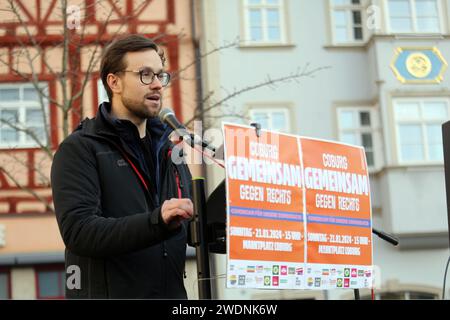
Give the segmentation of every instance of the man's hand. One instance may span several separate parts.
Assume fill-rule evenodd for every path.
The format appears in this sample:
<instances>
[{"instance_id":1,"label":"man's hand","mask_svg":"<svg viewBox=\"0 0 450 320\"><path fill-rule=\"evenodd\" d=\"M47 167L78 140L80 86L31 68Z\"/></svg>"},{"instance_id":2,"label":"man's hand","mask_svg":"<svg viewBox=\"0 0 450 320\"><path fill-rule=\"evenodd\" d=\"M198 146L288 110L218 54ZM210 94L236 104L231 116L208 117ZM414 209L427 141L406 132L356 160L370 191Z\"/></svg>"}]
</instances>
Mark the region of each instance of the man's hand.
<instances>
[{"instance_id":1,"label":"man's hand","mask_svg":"<svg viewBox=\"0 0 450 320\"><path fill-rule=\"evenodd\" d=\"M164 223L168 225L170 229L174 229L178 228L183 220L190 219L193 215L193 204L191 200L186 198L180 199L173 198L164 202L161 208L161 216Z\"/></svg>"}]
</instances>

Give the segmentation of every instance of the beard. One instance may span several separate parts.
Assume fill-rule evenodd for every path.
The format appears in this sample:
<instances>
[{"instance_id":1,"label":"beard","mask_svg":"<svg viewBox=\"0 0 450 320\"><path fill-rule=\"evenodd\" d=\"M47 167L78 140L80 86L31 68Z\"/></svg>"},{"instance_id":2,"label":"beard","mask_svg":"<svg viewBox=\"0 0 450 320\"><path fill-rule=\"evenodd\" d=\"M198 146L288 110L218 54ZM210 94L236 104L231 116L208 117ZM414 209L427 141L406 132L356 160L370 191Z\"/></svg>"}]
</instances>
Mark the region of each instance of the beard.
<instances>
[{"instance_id":1,"label":"beard","mask_svg":"<svg viewBox=\"0 0 450 320\"><path fill-rule=\"evenodd\" d=\"M147 107L148 100L144 97L140 100L126 97L122 95L121 99L123 104L128 111L136 117L143 120L150 118L158 117L160 111L162 107L162 102L161 99L158 107L155 106L151 107Z\"/></svg>"}]
</instances>

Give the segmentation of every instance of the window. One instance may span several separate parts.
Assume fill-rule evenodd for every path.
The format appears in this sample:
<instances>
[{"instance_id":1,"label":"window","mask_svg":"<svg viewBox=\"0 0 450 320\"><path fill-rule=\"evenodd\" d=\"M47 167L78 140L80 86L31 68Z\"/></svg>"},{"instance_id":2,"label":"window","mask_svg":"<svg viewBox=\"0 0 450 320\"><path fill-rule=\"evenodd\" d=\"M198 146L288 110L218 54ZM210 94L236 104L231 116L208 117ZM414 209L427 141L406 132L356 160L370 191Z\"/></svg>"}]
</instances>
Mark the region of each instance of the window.
<instances>
[{"instance_id":1,"label":"window","mask_svg":"<svg viewBox=\"0 0 450 320\"><path fill-rule=\"evenodd\" d=\"M252 108L249 113L252 122L256 122L261 124L262 129L277 131L287 133L291 132L289 120L290 118L288 108Z\"/></svg>"},{"instance_id":2,"label":"window","mask_svg":"<svg viewBox=\"0 0 450 320\"><path fill-rule=\"evenodd\" d=\"M10 291L10 275L8 271L4 269L0 269L0 300L9 299L11 298Z\"/></svg>"},{"instance_id":3,"label":"window","mask_svg":"<svg viewBox=\"0 0 450 320\"><path fill-rule=\"evenodd\" d=\"M53 266L55 267L44 268L40 268L36 270L37 284L37 299L64 299L65 293L65 273L64 266Z\"/></svg>"},{"instance_id":4,"label":"window","mask_svg":"<svg viewBox=\"0 0 450 320\"><path fill-rule=\"evenodd\" d=\"M333 37L334 43L348 43L363 42L365 35L363 26L364 21L362 4L363 0L330 0L331 2Z\"/></svg>"},{"instance_id":5,"label":"window","mask_svg":"<svg viewBox=\"0 0 450 320\"><path fill-rule=\"evenodd\" d=\"M244 2L245 39L250 43L282 43L286 42L283 11L283 0L243 0Z\"/></svg>"},{"instance_id":6,"label":"window","mask_svg":"<svg viewBox=\"0 0 450 320\"><path fill-rule=\"evenodd\" d=\"M399 162L403 163L412 162L443 162L442 138L441 125L449 119L449 101L446 99L423 99L419 100L403 99L398 99L394 101L394 114L396 126L397 140L397 150Z\"/></svg>"},{"instance_id":7,"label":"window","mask_svg":"<svg viewBox=\"0 0 450 320\"><path fill-rule=\"evenodd\" d=\"M441 31L439 11L440 11L440 0L387 0L387 9L389 18L388 20L390 33L440 33Z\"/></svg>"},{"instance_id":8,"label":"window","mask_svg":"<svg viewBox=\"0 0 450 320\"><path fill-rule=\"evenodd\" d=\"M44 125L44 116L40 103L38 91L31 84L21 84L17 85L0 85L0 148L29 147L36 147L38 144L33 136L16 128L30 130L42 144L46 144L46 137ZM42 85L41 88L47 93L47 88ZM48 103L44 100L46 104L46 109L48 109Z\"/></svg>"},{"instance_id":9,"label":"window","mask_svg":"<svg viewBox=\"0 0 450 320\"><path fill-rule=\"evenodd\" d=\"M375 149L379 150L381 148L375 148L381 143L378 134L378 123L377 114L373 107L343 108L338 108L338 116L339 138L340 141L349 144L363 146L365 150L368 168L372 168L379 167L381 159L377 159L382 155L376 154Z\"/></svg>"}]
</instances>

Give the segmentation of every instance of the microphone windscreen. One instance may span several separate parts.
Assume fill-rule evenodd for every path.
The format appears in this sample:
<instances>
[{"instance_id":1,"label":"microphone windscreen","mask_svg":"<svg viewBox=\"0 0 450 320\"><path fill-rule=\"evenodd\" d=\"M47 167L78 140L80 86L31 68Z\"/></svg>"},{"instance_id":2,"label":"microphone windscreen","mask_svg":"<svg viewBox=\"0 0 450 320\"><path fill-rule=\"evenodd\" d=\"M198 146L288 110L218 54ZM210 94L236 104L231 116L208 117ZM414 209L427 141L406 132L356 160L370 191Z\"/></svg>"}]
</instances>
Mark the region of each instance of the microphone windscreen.
<instances>
[{"instance_id":1,"label":"microphone windscreen","mask_svg":"<svg viewBox=\"0 0 450 320\"><path fill-rule=\"evenodd\" d=\"M171 114L174 115L174 111L170 108L167 107L163 108L162 108L159 113L159 119L163 122L165 122L165 118L169 115Z\"/></svg>"}]
</instances>

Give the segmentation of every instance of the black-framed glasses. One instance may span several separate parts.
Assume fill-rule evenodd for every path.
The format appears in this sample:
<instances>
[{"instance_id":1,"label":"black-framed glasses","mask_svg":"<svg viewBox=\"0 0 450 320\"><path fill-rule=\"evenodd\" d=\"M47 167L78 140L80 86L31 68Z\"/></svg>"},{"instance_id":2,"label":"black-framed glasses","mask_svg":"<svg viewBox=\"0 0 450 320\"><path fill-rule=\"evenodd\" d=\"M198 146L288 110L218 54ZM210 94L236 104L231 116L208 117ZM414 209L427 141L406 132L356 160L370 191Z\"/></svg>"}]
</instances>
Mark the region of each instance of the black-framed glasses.
<instances>
[{"instance_id":1,"label":"black-framed glasses","mask_svg":"<svg viewBox=\"0 0 450 320\"><path fill-rule=\"evenodd\" d=\"M152 70L148 69L143 69L139 70L124 70L120 72L126 72L137 73L139 74L141 83L145 85L149 85L154 81L155 77L156 76L160 82L163 87L167 86L169 84L171 77L170 73L166 72L154 73Z\"/></svg>"}]
</instances>

